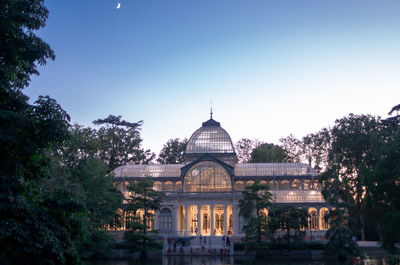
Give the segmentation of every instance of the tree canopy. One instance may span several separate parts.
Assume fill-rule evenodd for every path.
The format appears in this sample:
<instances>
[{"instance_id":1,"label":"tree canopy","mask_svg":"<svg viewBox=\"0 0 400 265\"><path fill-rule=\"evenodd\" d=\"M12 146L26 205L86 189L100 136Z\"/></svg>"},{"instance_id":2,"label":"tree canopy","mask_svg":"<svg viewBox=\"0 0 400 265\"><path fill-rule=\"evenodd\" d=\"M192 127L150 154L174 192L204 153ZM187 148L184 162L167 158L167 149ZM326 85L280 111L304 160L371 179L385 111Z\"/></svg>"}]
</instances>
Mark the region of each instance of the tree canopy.
<instances>
[{"instance_id":1,"label":"tree canopy","mask_svg":"<svg viewBox=\"0 0 400 265\"><path fill-rule=\"evenodd\" d=\"M235 150L238 158L238 162L241 163L246 163L250 161L253 150L262 144L263 143L256 139L254 140L245 138L241 138L238 142L235 143Z\"/></svg>"},{"instance_id":2,"label":"tree canopy","mask_svg":"<svg viewBox=\"0 0 400 265\"><path fill-rule=\"evenodd\" d=\"M184 159L183 155L186 149L186 148L188 141L186 138L181 141L177 137L176 139L172 139L168 140L166 144L165 144L160 152L159 156L157 160L160 164L180 164L184 163Z\"/></svg>"},{"instance_id":3,"label":"tree canopy","mask_svg":"<svg viewBox=\"0 0 400 265\"><path fill-rule=\"evenodd\" d=\"M263 143L254 149L251 154L251 159L248 161L251 163L274 163L287 162L287 155L284 149L283 149L279 146L273 144Z\"/></svg>"},{"instance_id":4,"label":"tree canopy","mask_svg":"<svg viewBox=\"0 0 400 265\"><path fill-rule=\"evenodd\" d=\"M245 250L256 250L259 255L263 255L267 247L265 240L262 238L270 236L267 224L267 217L264 211L271 205L272 195L269 191L270 187L266 184L260 184L260 181L256 181L253 185L247 186L243 192L243 198L239 202L239 214L244 218L245 222L243 227L245 232Z\"/></svg>"},{"instance_id":5,"label":"tree canopy","mask_svg":"<svg viewBox=\"0 0 400 265\"><path fill-rule=\"evenodd\" d=\"M159 246L154 236L155 230L150 231L151 225L151 221L154 220L154 212L160 209L161 203L161 199L164 193L153 189L154 182L151 177L146 177L137 182L132 183L127 187L130 194L128 200L128 206L126 210L132 212L132 218L129 226L132 228L124 234L124 240L131 250L141 250L141 258L146 258L148 250L153 248Z\"/></svg>"}]
</instances>

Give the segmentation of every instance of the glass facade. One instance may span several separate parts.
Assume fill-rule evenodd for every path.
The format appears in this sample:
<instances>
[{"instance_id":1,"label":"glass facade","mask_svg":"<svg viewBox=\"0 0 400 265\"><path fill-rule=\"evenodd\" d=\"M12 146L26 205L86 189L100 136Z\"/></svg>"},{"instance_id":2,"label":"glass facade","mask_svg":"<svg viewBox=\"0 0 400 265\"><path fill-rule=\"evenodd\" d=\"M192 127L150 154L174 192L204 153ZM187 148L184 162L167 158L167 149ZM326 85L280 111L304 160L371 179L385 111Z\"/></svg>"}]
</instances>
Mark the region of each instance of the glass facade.
<instances>
[{"instance_id":1,"label":"glass facade","mask_svg":"<svg viewBox=\"0 0 400 265\"><path fill-rule=\"evenodd\" d=\"M312 168L306 164L298 163L245 163L243 164L235 164L235 176L306 176L304 175L313 176L318 176L317 172Z\"/></svg>"},{"instance_id":2,"label":"glass facade","mask_svg":"<svg viewBox=\"0 0 400 265\"><path fill-rule=\"evenodd\" d=\"M325 201L321 193L321 192L313 190L275 190L271 192L273 194L274 202L279 203L292 204L313 203L325 203Z\"/></svg>"},{"instance_id":3,"label":"glass facade","mask_svg":"<svg viewBox=\"0 0 400 265\"><path fill-rule=\"evenodd\" d=\"M229 135L223 128L215 126L203 126L194 133L189 140L186 150L186 153L234 153L234 148L231 139Z\"/></svg>"},{"instance_id":4,"label":"glass facade","mask_svg":"<svg viewBox=\"0 0 400 265\"><path fill-rule=\"evenodd\" d=\"M175 177L180 176L180 170L183 165L175 164L151 165L145 164L147 165L127 165L116 168L112 172L115 178L144 177Z\"/></svg>"},{"instance_id":5,"label":"glass facade","mask_svg":"<svg viewBox=\"0 0 400 265\"><path fill-rule=\"evenodd\" d=\"M232 190L231 178L224 168L222 168L219 164L212 162L203 162L198 164L189 170L184 179L184 192L226 192Z\"/></svg>"},{"instance_id":6,"label":"glass facade","mask_svg":"<svg viewBox=\"0 0 400 265\"><path fill-rule=\"evenodd\" d=\"M319 182L318 173L307 164L297 163L250 163L238 164L235 152L230 136L216 121L210 119L190 137L184 156L185 164L141 165L129 165L118 167L111 173L115 179L116 187L123 192L126 197L131 195L127 188L128 184L138 181L144 177L150 177L154 179L153 189L165 192L160 211L151 214L147 221L151 230L155 229L160 231L164 236L237 236L243 236L243 219L240 215L239 202L242 197L242 190L258 181L262 184L269 184L273 203L293 205L307 209L310 214L308 229L313 230L310 237L315 237L321 229L324 233L329 227L329 222L324 218L330 211L321 193L322 186ZM135 218L143 220L143 211L132 212L123 207L122 213L110 225L110 229L118 230L133 229L123 223ZM268 209L263 209L260 213L264 219L262 223L264 230L268 221Z\"/></svg>"}]
</instances>

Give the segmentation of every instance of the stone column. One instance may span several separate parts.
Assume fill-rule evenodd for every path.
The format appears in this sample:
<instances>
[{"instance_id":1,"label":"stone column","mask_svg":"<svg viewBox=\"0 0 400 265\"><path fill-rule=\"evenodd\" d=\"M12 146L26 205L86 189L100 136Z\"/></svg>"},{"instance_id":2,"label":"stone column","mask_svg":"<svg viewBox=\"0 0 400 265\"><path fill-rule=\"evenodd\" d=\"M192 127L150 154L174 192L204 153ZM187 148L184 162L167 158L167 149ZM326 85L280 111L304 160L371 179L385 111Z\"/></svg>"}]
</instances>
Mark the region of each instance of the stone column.
<instances>
[{"instance_id":1,"label":"stone column","mask_svg":"<svg viewBox=\"0 0 400 265\"><path fill-rule=\"evenodd\" d=\"M174 231L175 235L178 235L179 227L179 206L175 205L173 207L173 213L172 228Z\"/></svg>"},{"instance_id":2,"label":"stone column","mask_svg":"<svg viewBox=\"0 0 400 265\"><path fill-rule=\"evenodd\" d=\"M187 236L189 234L188 231L188 218L189 220L188 211L188 206L186 203L184 209L185 207L185 235Z\"/></svg>"},{"instance_id":3,"label":"stone column","mask_svg":"<svg viewBox=\"0 0 400 265\"><path fill-rule=\"evenodd\" d=\"M197 205L198 213L198 235L201 236L201 228L202 230L201 223L201 205Z\"/></svg>"},{"instance_id":4,"label":"stone column","mask_svg":"<svg viewBox=\"0 0 400 265\"><path fill-rule=\"evenodd\" d=\"M159 211L155 211L154 214L153 218L154 224L154 230L159 230Z\"/></svg>"},{"instance_id":5,"label":"stone column","mask_svg":"<svg viewBox=\"0 0 400 265\"><path fill-rule=\"evenodd\" d=\"M210 232L210 236L214 236L214 204L212 204L210 205L211 209L211 222L210 227L211 231Z\"/></svg>"},{"instance_id":6,"label":"stone column","mask_svg":"<svg viewBox=\"0 0 400 265\"><path fill-rule=\"evenodd\" d=\"M239 217L240 219L239 214L238 206L237 204L233 204L233 235L235 235L239 234Z\"/></svg>"},{"instance_id":7,"label":"stone column","mask_svg":"<svg viewBox=\"0 0 400 265\"><path fill-rule=\"evenodd\" d=\"M228 220L227 211L227 205L225 204L223 205L224 209L224 233L222 234L227 235L227 218Z\"/></svg>"}]
</instances>

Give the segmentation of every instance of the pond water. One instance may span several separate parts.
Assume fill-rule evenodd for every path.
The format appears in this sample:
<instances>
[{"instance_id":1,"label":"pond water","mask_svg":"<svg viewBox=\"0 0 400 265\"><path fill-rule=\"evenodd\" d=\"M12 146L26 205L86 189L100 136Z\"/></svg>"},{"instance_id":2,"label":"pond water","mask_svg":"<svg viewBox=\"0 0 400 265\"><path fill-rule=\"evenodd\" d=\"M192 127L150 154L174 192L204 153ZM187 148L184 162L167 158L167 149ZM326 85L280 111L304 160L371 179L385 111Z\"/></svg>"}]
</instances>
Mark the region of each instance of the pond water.
<instances>
[{"instance_id":1,"label":"pond water","mask_svg":"<svg viewBox=\"0 0 400 265\"><path fill-rule=\"evenodd\" d=\"M172 257L163 257L159 259L154 259L143 262L137 260L127 259L118 259L100 260L88 262L87 265L159 265L157 264L164 265L279 265L331 265L339 264L344 265L353 265L354 260L348 260L347 262L327 261L298 261L276 260L272 261L264 260L257 260L229 257L194 256L176 256ZM368 257L358 258L355 260L355 264L360 265L400 265L399 258L380 255Z\"/></svg>"}]
</instances>

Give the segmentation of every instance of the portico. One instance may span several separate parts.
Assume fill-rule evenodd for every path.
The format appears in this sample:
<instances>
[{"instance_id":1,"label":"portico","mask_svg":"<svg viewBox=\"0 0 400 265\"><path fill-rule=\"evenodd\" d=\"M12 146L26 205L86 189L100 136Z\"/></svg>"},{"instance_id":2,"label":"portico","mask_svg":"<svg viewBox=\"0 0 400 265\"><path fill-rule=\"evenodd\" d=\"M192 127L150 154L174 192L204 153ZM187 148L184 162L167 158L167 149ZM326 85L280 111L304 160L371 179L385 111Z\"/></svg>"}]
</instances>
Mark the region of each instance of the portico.
<instances>
[{"instance_id":1,"label":"portico","mask_svg":"<svg viewBox=\"0 0 400 265\"><path fill-rule=\"evenodd\" d=\"M182 205L179 205L176 217L177 222L177 230L181 235L190 236L230 236L234 234L234 212L232 204L209 202L197 203L196 204L190 203Z\"/></svg>"}]
</instances>

